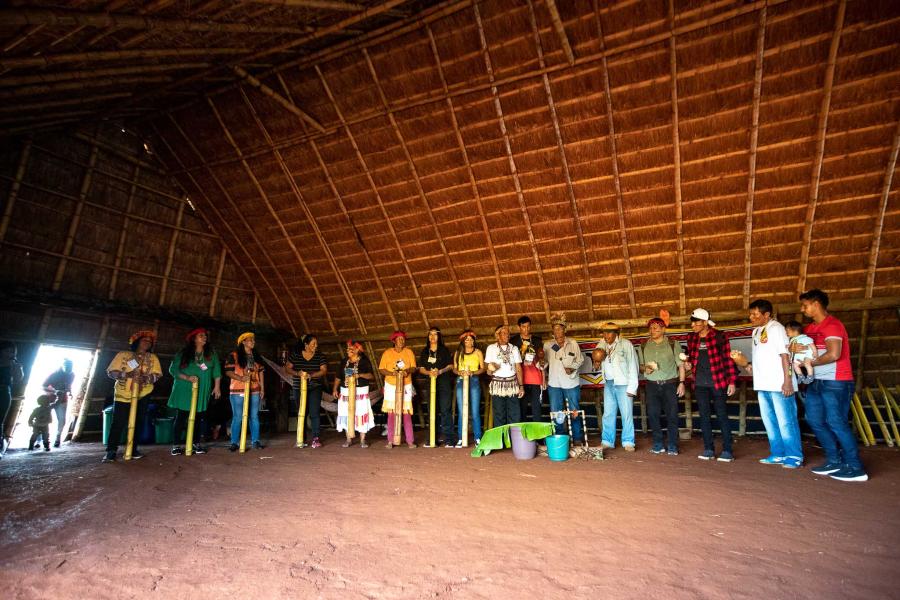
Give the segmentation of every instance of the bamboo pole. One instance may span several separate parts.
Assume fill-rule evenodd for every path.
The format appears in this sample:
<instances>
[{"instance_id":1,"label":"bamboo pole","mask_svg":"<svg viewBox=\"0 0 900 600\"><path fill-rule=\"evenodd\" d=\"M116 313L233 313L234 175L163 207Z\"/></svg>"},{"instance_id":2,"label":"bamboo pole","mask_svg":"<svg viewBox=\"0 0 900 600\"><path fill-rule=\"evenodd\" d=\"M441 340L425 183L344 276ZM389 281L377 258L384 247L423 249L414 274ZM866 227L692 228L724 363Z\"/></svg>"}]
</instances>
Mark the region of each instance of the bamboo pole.
<instances>
[{"instance_id":1,"label":"bamboo pole","mask_svg":"<svg viewBox=\"0 0 900 600\"><path fill-rule=\"evenodd\" d=\"M333 275L338 282L345 300L350 308L358 327L365 335L366 331L366 325L342 272L339 268L329 245L325 243L325 238L300 189L292 173L280 151L273 149L273 154L291 190L307 221L310 225L319 244L331 267ZM241 89L242 100L249 110L257 126L267 143L271 145L273 140L269 132L249 98Z\"/></svg>"},{"instance_id":2,"label":"bamboo pole","mask_svg":"<svg viewBox=\"0 0 900 600\"><path fill-rule=\"evenodd\" d=\"M23 144L15 174L14 180L12 179L0 226L0 243L4 242L19 194L27 167L30 156L32 144L31 138L26 138ZM2 429L2 424L0 424L0 429Z\"/></svg>"},{"instance_id":3,"label":"bamboo pole","mask_svg":"<svg viewBox=\"0 0 900 600\"><path fill-rule=\"evenodd\" d=\"M892 429L894 440L900 443L900 430L898 430L897 421L894 415L894 411L897 410L897 417L900 418L900 408L897 407L892 396L879 379L877 380L877 384L882 395L886 412Z\"/></svg>"},{"instance_id":4,"label":"bamboo pole","mask_svg":"<svg viewBox=\"0 0 900 600\"><path fill-rule=\"evenodd\" d=\"M305 377L301 376L300 381L301 386L298 410L296 442L296 447L301 448L306 447L305 438L306 415L307 409L308 387L308 381Z\"/></svg>"},{"instance_id":5,"label":"bamboo pole","mask_svg":"<svg viewBox=\"0 0 900 600\"><path fill-rule=\"evenodd\" d=\"M0 58L0 69L6 70L17 69L43 68L72 63L122 61L131 61L143 59L152 59L186 57L198 55L203 56L225 56L243 53L246 49L238 48L170 48L168 49L153 49L102 51L60 54L52 54L34 57Z\"/></svg>"},{"instance_id":6,"label":"bamboo pole","mask_svg":"<svg viewBox=\"0 0 900 600\"><path fill-rule=\"evenodd\" d=\"M623 263L627 285L630 309L633 318L637 317L637 312L632 267L628 245L627 232L624 214L624 204L619 170L615 128L608 66L605 53L606 47L602 26L599 16L597 0L593 0L593 9L602 56L601 61L601 68L608 130L607 139L608 139L616 200L616 207L619 230L619 237L622 249Z\"/></svg>"},{"instance_id":7,"label":"bamboo pole","mask_svg":"<svg viewBox=\"0 0 900 600\"><path fill-rule=\"evenodd\" d=\"M185 456L191 456L193 453L193 445L194 431L197 409L199 387L198 386L198 382L192 382L191 402L190 407L188 421L188 427L186 435L185 450ZM181 440L174 440L174 444L177 445Z\"/></svg>"},{"instance_id":8,"label":"bamboo pole","mask_svg":"<svg viewBox=\"0 0 900 600\"><path fill-rule=\"evenodd\" d=\"M864 408L857 393L853 393L853 403L855 406L858 413L867 437L871 445L876 445L874 434L867 416L865 413Z\"/></svg>"},{"instance_id":9,"label":"bamboo pole","mask_svg":"<svg viewBox=\"0 0 900 600\"><path fill-rule=\"evenodd\" d=\"M669 0L668 6L669 28L670 32L669 43L669 55L671 86L671 108L672 130L674 157L674 181L673 185L675 204L676 253L678 268L679 309L683 313L686 308L684 262L684 239L681 160L678 103L678 96L674 0Z\"/></svg>"},{"instance_id":10,"label":"bamboo pole","mask_svg":"<svg viewBox=\"0 0 900 600\"><path fill-rule=\"evenodd\" d=\"M252 22L243 23L158 17L112 12L88 12L55 8L20 8L0 9L0 25L15 26L31 25L36 26L85 26L95 28L106 28L159 31L161 32L249 34L260 35L303 35L311 32L313 28L305 27L259 25Z\"/></svg>"},{"instance_id":11,"label":"bamboo pole","mask_svg":"<svg viewBox=\"0 0 900 600\"><path fill-rule=\"evenodd\" d=\"M43 23L38 25L33 25L29 27L23 32L5 44L2 48L2 52L9 52L33 35L46 27Z\"/></svg>"},{"instance_id":12,"label":"bamboo pole","mask_svg":"<svg viewBox=\"0 0 900 600\"><path fill-rule=\"evenodd\" d=\"M470 317L455 268L451 260L442 235L436 221L429 201L424 190L416 167L405 139L399 127L394 114L387 99L371 58L367 50L363 48L362 52L369 71L383 107L387 112L390 124L403 152L411 175L421 202L430 223L434 237L440 247L448 273L455 289L458 302L463 314L463 320L467 325L470 321Z\"/></svg>"},{"instance_id":13,"label":"bamboo pole","mask_svg":"<svg viewBox=\"0 0 900 600\"><path fill-rule=\"evenodd\" d=\"M885 169L879 204L875 220L875 226L873 232L873 239L870 249L866 278L866 297L871 298L873 290L885 217L894 174L900 149L900 119L898 119L897 127L895 131L890 155Z\"/></svg>"},{"instance_id":14,"label":"bamboo pole","mask_svg":"<svg viewBox=\"0 0 900 600\"><path fill-rule=\"evenodd\" d=\"M851 402L851 410L852 420L858 435L866 448L871 446L866 432L862 424L864 417L861 420L858 408L854 402Z\"/></svg>"},{"instance_id":15,"label":"bamboo pole","mask_svg":"<svg viewBox=\"0 0 900 600\"><path fill-rule=\"evenodd\" d=\"M251 376L251 380L246 381L244 385L241 424L241 429L239 439L239 453L245 453L246 451L247 428L248 424L249 408L251 401L251 388L252 374Z\"/></svg>"},{"instance_id":16,"label":"bamboo pole","mask_svg":"<svg viewBox=\"0 0 900 600\"><path fill-rule=\"evenodd\" d=\"M462 379L463 396L462 405L462 410L459 416L461 425L461 437L462 447L468 447L469 418L470 408L470 375L467 365L463 372Z\"/></svg>"},{"instance_id":17,"label":"bamboo pole","mask_svg":"<svg viewBox=\"0 0 900 600\"><path fill-rule=\"evenodd\" d=\"M752 256L753 215L756 186L756 173L759 132L759 123L761 92L763 73L763 65L765 49L765 38L767 15L767 8L765 4L759 11L759 21L757 33L757 44L756 63L754 75L753 100L751 118L748 186L745 221L743 307L749 306Z\"/></svg>"},{"instance_id":18,"label":"bamboo pole","mask_svg":"<svg viewBox=\"0 0 900 600\"><path fill-rule=\"evenodd\" d=\"M330 102L335 111L338 118L362 168L382 214L408 278L411 284L411 289L421 315L423 326L428 327L429 323L418 287L416 283L403 250L400 244L398 236L370 170L351 130L345 123L344 117L322 72L318 65L315 70Z\"/></svg>"},{"instance_id":19,"label":"bamboo pole","mask_svg":"<svg viewBox=\"0 0 900 600\"><path fill-rule=\"evenodd\" d=\"M309 114L298 107L295 103L281 95L239 66L234 66L233 71L246 82L293 114L309 124L318 131L323 133L326 131L321 124ZM207 101L212 102L211 98Z\"/></svg>"},{"instance_id":20,"label":"bamboo pole","mask_svg":"<svg viewBox=\"0 0 900 600\"><path fill-rule=\"evenodd\" d=\"M219 256L216 278L211 297L208 314L211 317L215 316L216 310L215 310L221 285L222 277L227 255L227 251L223 245L223 247Z\"/></svg>"},{"instance_id":21,"label":"bamboo pole","mask_svg":"<svg viewBox=\"0 0 900 600\"><path fill-rule=\"evenodd\" d=\"M480 44L480 48L488 78L492 84L490 88L497 120L503 140L507 160L524 225L527 233L534 262L546 320L550 321L550 309L546 289L546 285L528 211L525 202L523 192L510 142L510 137L506 125L506 120L503 112L498 87L494 85L495 77L479 8L477 3L473 3L472 7L475 17Z\"/></svg>"},{"instance_id":22,"label":"bamboo pole","mask_svg":"<svg viewBox=\"0 0 900 600\"><path fill-rule=\"evenodd\" d=\"M255 258L256 254L251 254L241 241L245 237L249 237L260 250L286 292L287 287L279 271L272 262L250 226L211 167L207 172L234 213L237 215L243 229L242 235L238 235L236 231L232 229L231 222L223 217L216 205L206 195L206 188L200 185L191 174L190 179L200 195L206 199L206 205L215 214L216 218L228 230L235 245L240 248L243 254L249 261L257 272L259 281L263 282L274 298L294 336L297 336L297 330L290 315L281 300L280 295L276 293L268 278L261 269ZM190 138L184 132L176 120L170 114L169 119L173 126L200 162L203 163L203 156L197 149ZM181 164L181 160L163 136L156 130L158 138L164 143L172 157ZM242 266L246 263L236 259L236 263ZM200 214L206 218L206 212L200 210ZM248 282L252 280L248 274ZM303 328L307 329L304 321Z\"/></svg>"},{"instance_id":23,"label":"bamboo pole","mask_svg":"<svg viewBox=\"0 0 900 600\"><path fill-rule=\"evenodd\" d=\"M582 267L582 277L584 281L589 320L595 320L592 287L585 242L581 224L581 219L572 181L556 108L551 88L549 75L543 73L542 78L543 86L549 109L566 186L566 193L572 213L573 225L581 257ZM529 13L531 29L540 67L543 69L546 65L544 54L535 14L533 0L528 0ZM558 31L565 41L564 49L568 48L567 56L574 62L573 56L559 18L559 13L553 0L546 0L549 9L554 19L554 25L558 24Z\"/></svg>"},{"instance_id":24,"label":"bamboo pole","mask_svg":"<svg viewBox=\"0 0 900 600\"><path fill-rule=\"evenodd\" d=\"M10 89L0 88L0 100L7 100L12 101L25 97L43 94L55 94L59 96L61 92L80 91L88 91L92 88L132 85L136 84L145 85L165 83L172 80L170 76L157 75L153 76L121 77L113 79L99 79L68 81L19 87Z\"/></svg>"},{"instance_id":25,"label":"bamboo pole","mask_svg":"<svg viewBox=\"0 0 900 600\"><path fill-rule=\"evenodd\" d=\"M806 217L801 248L800 267L796 290L798 294L804 292L806 288L809 256L815 217L819 196L819 190L827 133L827 129L836 62L844 20L846 8L846 0L840 0L837 9L833 34L831 41L825 75L823 94L819 114L816 150L813 160L813 165Z\"/></svg>"},{"instance_id":26,"label":"bamboo pole","mask_svg":"<svg viewBox=\"0 0 900 600\"><path fill-rule=\"evenodd\" d=\"M336 334L337 330L334 325L330 311L321 294L318 285L307 267L306 263L274 209L267 194L247 161L243 159L242 164L245 172L252 182L265 206L294 255L311 286L319 303L324 311L327 323L332 334ZM242 157L241 151L237 143L223 119L211 97L208 101L209 106L228 142L237 156ZM296 301L295 294L290 293L290 289L284 281L284 290L288 293L295 308L303 321L305 330L310 330Z\"/></svg>"},{"instance_id":27,"label":"bamboo pole","mask_svg":"<svg viewBox=\"0 0 900 600\"><path fill-rule=\"evenodd\" d=\"M869 388L865 388L866 395L872 410L883 436L883 438L889 447L894 447L894 440L890 434L882 415L878 407L871 389Z\"/></svg>"},{"instance_id":28,"label":"bamboo pole","mask_svg":"<svg viewBox=\"0 0 900 600\"><path fill-rule=\"evenodd\" d=\"M137 378L132 378L131 383L131 393L129 405L129 413L127 425L127 430L126 443L124 453L124 460L129 461L133 458L135 434L136 420L138 409L138 405L140 398L140 385Z\"/></svg>"},{"instance_id":29,"label":"bamboo pole","mask_svg":"<svg viewBox=\"0 0 900 600\"><path fill-rule=\"evenodd\" d=\"M366 6L360 4L338 0L247 0L251 3L262 3L290 7L300 7L331 11L339 11L360 12L365 10Z\"/></svg>"},{"instance_id":30,"label":"bamboo pole","mask_svg":"<svg viewBox=\"0 0 900 600\"><path fill-rule=\"evenodd\" d=\"M189 62L187 63L171 63L152 65L145 65L97 69L75 70L62 72L44 73L12 77L5 76L0 79L0 88L16 86L39 85L51 85L57 83L71 83L77 81L92 81L98 79L106 80L111 79L117 79L123 76L145 75L170 71L203 68L210 65L206 62Z\"/></svg>"},{"instance_id":31,"label":"bamboo pole","mask_svg":"<svg viewBox=\"0 0 900 600\"><path fill-rule=\"evenodd\" d=\"M166 264L164 269L158 304L161 306L165 305L166 296L169 283L169 279L174 261L175 250L177 243L179 231L183 220L184 208L187 204L187 197L179 204L176 219L176 227L172 232L168 248Z\"/></svg>"},{"instance_id":32,"label":"bamboo pole","mask_svg":"<svg viewBox=\"0 0 900 600\"><path fill-rule=\"evenodd\" d=\"M124 215L123 222L120 230L119 237L113 270L111 275L109 288L107 297L110 300L114 299L117 287L120 269L122 262L125 245L127 239L130 220L130 214L132 210L136 188L136 183L139 175L140 169L139 165L134 165L132 172L132 183L129 187L129 195L123 215Z\"/></svg>"},{"instance_id":33,"label":"bamboo pole","mask_svg":"<svg viewBox=\"0 0 900 600\"><path fill-rule=\"evenodd\" d=\"M856 375L856 389L862 389L864 385L864 372L865 356L867 348L867 337L869 325L869 310L863 309L860 327L860 336L858 341Z\"/></svg>"},{"instance_id":34,"label":"bamboo pole","mask_svg":"<svg viewBox=\"0 0 900 600\"><path fill-rule=\"evenodd\" d=\"M747 386L746 382L741 382L739 396L739 430L738 435L742 436L746 435L747 423L747 405L748 401L747 396Z\"/></svg>"},{"instance_id":35,"label":"bamboo pole","mask_svg":"<svg viewBox=\"0 0 900 600\"><path fill-rule=\"evenodd\" d=\"M94 145L91 149L90 157L88 166L82 179L79 195L79 200L75 207L75 211L71 219L63 251L63 256L58 265L51 288L52 292L58 292L62 285L63 278L68 261L70 255L74 246L86 197L90 189L93 170L96 164L98 153L98 148Z\"/></svg>"},{"instance_id":36,"label":"bamboo pole","mask_svg":"<svg viewBox=\"0 0 900 600\"><path fill-rule=\"evenodd\" d=\"M487 222L482 199L476 181L474 173L460 129L453 100L447 95L446 100L448 111L453 127L456 140L465 165L472 196L475 200L477 210L482 230L491 261L503 322L508 322L508 314L505 296L500 278L499 269L496 253ZM433 33L430 26L426 25L426 32L428 36L437 71L439 76L444 94L447 94L448 87L441 60Z\"/></svg>"},{"instance_id":37,"label":"bamboo pole","mask_svg":"<svg viewBox=\"0 0 900 600\"><path fill-rule=\"evenodd\" d=\"M563 52L570 66L574 66L575 62L575 58L574 53L568 38L557 6L555 0L545 0L545 4L549 12L553 26L556 31L560 41ZM534 20L533 5L529 0L529 5L532 16L532 20ZM535 24L535 34L537 35L536 22ZM540 68L544 68L543 63Z\"/></svg>"}]
</instances>

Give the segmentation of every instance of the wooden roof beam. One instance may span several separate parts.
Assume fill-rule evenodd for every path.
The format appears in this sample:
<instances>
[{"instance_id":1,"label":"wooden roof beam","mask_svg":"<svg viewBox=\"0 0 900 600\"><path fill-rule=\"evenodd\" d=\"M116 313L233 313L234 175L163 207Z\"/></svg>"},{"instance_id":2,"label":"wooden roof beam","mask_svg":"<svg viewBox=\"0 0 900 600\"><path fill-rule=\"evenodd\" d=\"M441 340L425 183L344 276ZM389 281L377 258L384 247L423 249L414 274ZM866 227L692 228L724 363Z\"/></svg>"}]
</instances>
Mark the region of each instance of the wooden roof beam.
<instances>
[{"instance_id":1,"label":"wooden roof beam","mask_svg":"<svg viewBox=\"0 0 900 600\"><path fill-rule=\"evenodd\" d=\"M570 66L574 66L575 62L575 58L574 53L568 38L555 0L544 0L550 14L551 20L554 28L558 34L563 51ZM530 3L530 9L533 13L533 7Z\"/></svg>"},{"instance_id":2,"label":"wooden roof beam","mask_svg":"<svg viewBox=\"0 0 900 600\"><path fill-rule=\"evenodd\" d=\"M827 128L836 62L843 26L846 9L846 0L840 0L838 5L825 75L823 94L819 112L816 149L809 191L809 202L805 220L797 285L797 293L803 293L806 287L808 272L808 265L813 228L818 199L827 133Z\"/></svg>"},{"instance_id":3,"label":"wooden roof beam","mask_svg":"<svg viewBox=\"0 0 900 600\"><path fill-rule=\"evenodd\" d=\"M353 12L355 13L367 10L365 5L339 0L246 0L244 1L250 3L280 5L278 6L307 8L339 12Z\"/></svg>"},{"instance_id":4,"label":"wooden roof beam","mask_svg":"<svg viewBox=\"0 0 900 600\"><path fill-rule=\"evenodd\" d=\"M293 114L299 117L321 133L325 132L324 127L313 117L298 107L292 102L256 78L244 69L239 66L234 66L233 69L236 74L249 84Z\"/></svg>"},{"instance_id":5,"label":"wooden roof beam","mask_svg":"<svg viewBox=\"0 0 900 600\"><path fill-rule=\"evenodd\" d=\"M866 277L865 298L869 300L872 296L885 216L887 209L888 201L892 186L893 178L897 164L898 154L900 150L900 121L899 119L894 136L892 147L887 163L884 175L878 210L876 214L872 243L869 256Z\"/></svg>"},{"instance_id":6,"label":"wooden roof beam","mask_svg":"<svg viewBox=\"0 0 900 600\"><path fill-rule=\"evenodd\" d=\"M86 62L111 62L115 61L126 62L143 59L174 58L189 56L223 56L240 54L246 51L241 48L169 48L165 49L148 49L103 51L72 53L27 57L0 57L0 69L4 70L28 68L41 68L64 64Z\"/></svg>"},{"instance_id":7,"label":"wooden roof beam","mask_svg":"<svg viewBox=\"0 0 900 600\"><path fill-rule=\"evenodd\" d=\"M594 307L591 280L580 216L574 190L556 108L550 84L549 76L545 73L542 77L544 90L550 113L566 185L566 192L571 208L574 228L580 251L587 304L588 308L589 320L594 320ZM533 0L528 0L529 17L540 68L544 69L546 65L534 8ZM547 0L549 5L553 5L553 0Z\"/></svg>"},{"instance_id":8,"label":"wooden roof beam","mask_svg":"<svg viewBox=\"0 0 900 600\"><path fill-rule=\"evenodd\" d=\"M496 115L504 144L505 151L518 202L528 236L534 262L546 320L550 321L550 310L545 281L536 244L517 169L503 112L498 88L494 85L495 77L478 4L473 1L472 6L479 36L480 48L491 85L490 89Z\"/></svg>"}]
</instances>

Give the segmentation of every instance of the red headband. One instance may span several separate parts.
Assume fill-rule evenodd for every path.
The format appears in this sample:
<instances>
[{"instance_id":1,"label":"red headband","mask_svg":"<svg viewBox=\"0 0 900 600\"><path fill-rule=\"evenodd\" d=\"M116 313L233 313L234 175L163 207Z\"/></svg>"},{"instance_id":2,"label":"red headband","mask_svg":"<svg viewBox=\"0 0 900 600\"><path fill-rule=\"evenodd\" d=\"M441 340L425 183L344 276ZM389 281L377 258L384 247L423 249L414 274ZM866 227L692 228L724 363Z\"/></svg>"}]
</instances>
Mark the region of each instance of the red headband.
<instances>
[{"instance_id":1,"label":"red headband","mask_svg":"<svg viewBox=\"0 0 900 600\"><path fill-rule=\"evenodd\" d=\"M346 340L346 345L348 349L355 348L358 352L362 352L363 350L363 346L358 342L354 340L350 339Z\"/></svg>"},{"instance_id":2,"label":"red headband","mask_svg":"<svg viewBox=\"0 0 900 600\"><path fill-rule=\"evenodd\" d=\"M202 334L208 334L208 331L204 328L200 327L193 330L188 333L185 337L185 342L189 342L198 335Z\"/></svg>"},{"instance_id":3,"label":"red headband","mask_svg":"<svg viewBox=\"0 0 900 600\"><path fill-rule=\"evenodd\" d=\"M401 330L398 330L393 333L390 338L390 340L392 343L398 338L403 336L404 340L408 337L407 336L405 332Z\"/></svg>"},{"instance_id":4,"label":"red headband","mask_svg":"<svg viewBox=\"0 0 900 600\"><path fill-rule=\"evenodd\" d=\"M156 335L153 331L149 330L141 330L132 334L129 339L129 344L132 344L140 339L145 337L150 338L152 342L156 342Z\"/></svg>"},{"instance_id":5,"label":"red headband","mask_svg":"<svg viewBox=\"0 0 900 600\"><path fill-rule=\"evenodd\" d=\"M667 326L665 321L661 318L659 317L655 317L650 319L647 323L647 327L649 328L652 324L657 324L664 328Z\"/></svg>"},{"instance_id":6,"label":"red headband","mask_svg":"<svg viewBox=\"0 0 900 600\"><path fill-rule=\"evenodd\" d=\"M473 339L473 341L477 339L477 336L473 330L469 329L469 330L464 331L460 334L459 338L460 342L464 342L465 338L471 336Z\"/></svg>"}]
</instances>

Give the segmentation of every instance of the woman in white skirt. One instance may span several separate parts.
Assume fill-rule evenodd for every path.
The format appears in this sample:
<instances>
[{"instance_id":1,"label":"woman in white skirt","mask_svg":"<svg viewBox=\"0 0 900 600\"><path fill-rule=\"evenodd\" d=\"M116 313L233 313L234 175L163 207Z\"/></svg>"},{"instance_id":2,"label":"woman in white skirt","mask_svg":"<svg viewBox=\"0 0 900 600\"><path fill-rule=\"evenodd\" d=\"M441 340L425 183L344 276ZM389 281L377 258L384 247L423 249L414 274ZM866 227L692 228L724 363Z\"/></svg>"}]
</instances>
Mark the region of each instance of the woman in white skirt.
<instances>
[{"instance_id":1,"label":"woman in white skirt","mask_svg":"<svg viewBox=\"0 0 900 600\"><path fill-rule=\"evenodd\" d=\"M375 380L374 372L371 362L362 350L362 345L354 340L347 340L347 358L334 381L333 396L338 399L337 405L338 413L336 424L337 431L348 431L349 393L347 385L348 377L352 375L356 377L354 431L360 434L360 447L365 448L369 447L365 439L366 433L374 427L374 418L369 398L369 384ZM352 445L352 438L348 436L343 445L345 448Z\"/></svg>"}]
</instances>

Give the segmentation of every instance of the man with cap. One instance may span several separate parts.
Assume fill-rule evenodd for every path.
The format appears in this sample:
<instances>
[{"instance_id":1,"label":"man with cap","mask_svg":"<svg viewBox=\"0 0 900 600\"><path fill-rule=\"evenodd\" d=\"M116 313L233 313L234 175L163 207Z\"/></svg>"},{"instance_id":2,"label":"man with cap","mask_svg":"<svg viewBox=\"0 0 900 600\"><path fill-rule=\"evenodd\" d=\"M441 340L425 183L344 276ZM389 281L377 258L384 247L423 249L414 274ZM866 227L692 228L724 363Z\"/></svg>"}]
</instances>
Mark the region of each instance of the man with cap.
<instances>
[{"instance_id":1,"label":"man with cap","mask_svg":"<svg viewBox=\"0 0 900 600\"><path fill-rule=\"evenodd\" d=\"M379 362L379 371L384 377L384 393L381 411L387 413L388 417L387 431L388 435L387 447L392 449L394 428L402 425L395 422L394 405L396 394L396 385L403 385L402 411L403 415L402 424L406 438L407 444L410 448L415 448L412 420L413 407L412 400L413 390L411 374L417 366L414 354L410 348L406 347L406 332L397 330L390 337L393 347L388 349L383 353Z\"/></svg>"},{"instance_id":2,"label":"man with cap","mask_svg":"<svg viewBox=\"0 0 900 600\"><path fill-rule=\"evenodd\" d=\"M580 376L578 371L584 360L580 347L575 339L566 336L567 321L564 314L558 313L551 316L552 339L544 343L544 351L547 374L547 387L551 413L564 410L566 401L570 410L580 410ZM572 419L572 431L575 442L581 442L584 438L581 419ZM562 424L556 423L556 434L564 433Z\"/></svg>"},{"instance_id":3,"label":"man with cap","mask_svg":"<svg viewBox=\"0 0 900 600\"><path fill-rule=\"evenodd\" d=\"M638 387L638 357L633 345L629 340L620 338L620 327L611 321L602 326L603 339L595 346L600 352L604 384L604 395L602 425L602 447L610 449L615 447L616 424L617 413L621 414L622 427L621 442L624 449L630 452L635 451L635 438L633 418L633 403Z\"/></svg>"},{"instance_id":4,"label":"man with cap","mask_svg":"<svg viewBox=\"0 0 900 600\"><path fill-rule=\"evenodd\" d=\"M643 361L641 367L647 380L645 389L647 409L653 440L652 454L660 454L665 451L670 455L678 455L678 398L684 396L685 371L680 357L681 347L678 342L667 337L665 333L666 323L662 318L656 317L648 321L649 339L641 345ZM662 408L665 412L667 428L666 443L664 447L660 417Z\"/></svg>"},{"instance_id":5,"label":"man with cap","mask_svg":"<svg viewBox=\"0 0 900 600\"><path fill-rule=\"evenodd\" d=\"M687 351L688 360L684 364L686 369L692 369L694 380L694 395L697 401L700 414L704 448L704 452L697 457L702 460L716 459L711 420L711 407L714 406L722 435L722 451L717 460L723 462L730 462L734 461L731 424L727 414L727 397L734 395L737 376L737 368L731 356L730 342L723 333L714 329L715 322L711 320L709 312L702 308L696 308L690 316L692 331L688 336Z\"/></svg>"}]
</instances>

